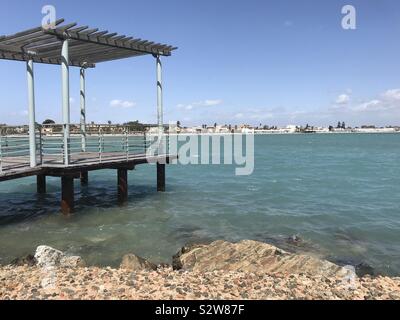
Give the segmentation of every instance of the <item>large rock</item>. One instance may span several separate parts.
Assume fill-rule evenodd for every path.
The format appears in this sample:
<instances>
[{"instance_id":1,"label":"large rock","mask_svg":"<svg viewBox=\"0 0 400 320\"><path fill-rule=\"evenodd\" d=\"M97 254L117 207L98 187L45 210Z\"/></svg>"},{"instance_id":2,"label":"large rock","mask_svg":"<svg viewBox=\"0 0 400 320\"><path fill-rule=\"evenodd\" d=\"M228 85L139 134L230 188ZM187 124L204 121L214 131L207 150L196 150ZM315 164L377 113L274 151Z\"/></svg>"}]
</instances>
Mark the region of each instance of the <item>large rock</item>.
<instances>
[{"instance_id":1,"label":"large rock","mask_svg":"<svg viewBox=\"0 0 400 320\"><path fill-rule=\"evenodd\" d=\"M61 251L48 246L39 246L36 250L34 257L36 261L38 266L43 267L81 267L85 265L85 264L81 257L75 256L67 256Z\"/></svg>"},{"instance_id":2,"label":"large rock","mask_svg":"<svg viewBox=\"0 0 400 320\"><path fill-rule=\"evenodd\" d=\"M232 271L240 271L257 273L260 272L272 274L280 273L283 274L298 274L302 273L316 275L345 277L349 274L349 270L327 261L309 255L289 253L274 246L264 243L249 240L245 240L238 243L232 243L224 241L216 241L208 245L199 245L183 248L173 257L173 265L174 269L180 269L204 272L219 270Z\"/></svg>"},{"instance_id":3,"label":"large rock","mask_svg":"<svg viewBox=\"0 0 400 320\"><path fill-rule=\"evenodd\" d=\"M155 270L156 270L157 266L149 261L134 254L126 254L125 256L124 254L120 267L121 269L125 269L131 271Z\"/></svg>"}]
</instances>

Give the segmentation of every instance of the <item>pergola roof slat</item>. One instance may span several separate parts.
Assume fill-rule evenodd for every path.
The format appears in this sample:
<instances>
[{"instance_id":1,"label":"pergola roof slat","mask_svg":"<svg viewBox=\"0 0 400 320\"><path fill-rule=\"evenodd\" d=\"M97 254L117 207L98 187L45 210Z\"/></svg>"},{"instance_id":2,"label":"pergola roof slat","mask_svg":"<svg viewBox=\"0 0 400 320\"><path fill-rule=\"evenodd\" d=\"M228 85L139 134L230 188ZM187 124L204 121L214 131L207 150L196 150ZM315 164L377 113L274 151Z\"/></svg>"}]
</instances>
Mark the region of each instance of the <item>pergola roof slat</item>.
<instances>
[{"instance_id":1,"label":"pergola roof slat","mask_svg":"<svg viewBox=\"0 0 400 320\"><path fill-rule=\"evenodd\" d=\"M42 26L40 27L38 27L30 29L17 33L13 35L7 36L4 37L4 40L11 40L17 38L19 38L26 35L41 31L43 29ZM64 19L60 19L55 22L55 24L56 26L64 22Z\"/></svg>"},{"instance_id":2,"label":"pergola roof slat","mask_svg":"<svg viewBox=\"0 0 400 320\"><path fill-rule=\"evenodd\" d=\"M62 44L65 39L69 39L69 49L70 65L75 66L81 66L85 63L88 67L94 67L96 63L144 55L148 54L169 56L173 50L178 49L172 46L117 34L106 31L100 31L96 28L90 30L88 26L79 26L75 23L60 25L65 21L61 19L56 22L56 28L52 29L46 29L39 27L20 32L10 36L0 36L0 59L23 61L31 59L35 62L53 64L61 64L61 52Z\"/></svg>"}]
</instances>

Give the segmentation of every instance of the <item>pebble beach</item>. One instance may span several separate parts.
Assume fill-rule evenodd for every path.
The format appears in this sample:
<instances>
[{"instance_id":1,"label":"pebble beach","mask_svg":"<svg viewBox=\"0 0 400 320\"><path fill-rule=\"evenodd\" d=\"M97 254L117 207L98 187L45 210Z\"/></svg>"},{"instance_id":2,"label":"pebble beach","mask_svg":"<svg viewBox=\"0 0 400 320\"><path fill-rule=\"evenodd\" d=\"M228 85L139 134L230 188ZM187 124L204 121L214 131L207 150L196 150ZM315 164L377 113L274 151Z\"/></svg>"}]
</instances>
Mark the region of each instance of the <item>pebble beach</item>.
<instances>
[{"instance_id":1,"label":"pebble beach","mask_svg":"<svg viewBox=\"0 0 400 320\"><path fill-rule=\"evenodd\" d=\"M400 300L400 278L376 277L364 277L347 283L339 278L318 276L314 277L305 274L293 275L276 274L272 275L241 272L231 272L217 271L204 273L188 271L174 271L170 268L160 268L155 271L149 271L131 272L127 270L119 269L90 267L86 268L62 268L48 269L24 266L19 267L7 266L0 269L0 299L5 300L10 299L14 300L25 299L36 300L41 299L60 300L157 300L161 299L188 300L204 299L243 300L280 300L284 299L309 300L362 300L366 299L391 300Z\"/></svg>"},{"instance_id":2,"label":"pebble beach","mask_svg":"<svg viewBox=\"0 0 400 320\"><path fill-rule=\"evenodd\" d=\"M340 266L328 261L309 255L291 253L269 244L247 240L235 243L220 240L207 244L189 245L181 248L172 258L172 265L157 265L134 254L128 254L123 257L119 268L87 266L81 257L67 255L63 252L48 246L39 246L34 255L16 259L13 265L0 267L0 300L7 300L149 300L340 300L400 300L400 277L366 276L359 277L351 266Z\"/></svg>"}]
</instances>

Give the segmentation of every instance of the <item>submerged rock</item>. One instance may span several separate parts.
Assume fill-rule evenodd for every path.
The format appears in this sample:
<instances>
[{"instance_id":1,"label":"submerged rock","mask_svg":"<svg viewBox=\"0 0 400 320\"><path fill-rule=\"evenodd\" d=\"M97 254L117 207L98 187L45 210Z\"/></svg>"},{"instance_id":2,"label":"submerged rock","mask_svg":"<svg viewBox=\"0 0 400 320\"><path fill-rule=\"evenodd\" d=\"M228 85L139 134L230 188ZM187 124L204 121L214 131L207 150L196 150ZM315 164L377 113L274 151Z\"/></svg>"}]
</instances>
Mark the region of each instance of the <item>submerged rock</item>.
<instances>
[{"instance_id":1,"label":"submerged rock","mask_svg":"<svg viewBox=\"0 0 400 320\"><path fill-rule=\"evenodd\" d=\"M134 254L127 254L123 256L123 258L120 267L122 269L133 271L153 270L157 270L157 266L149 261Z\"/></svg>"},{"instance_id":2,"label":"submerged rock","mask_svg":"<svg viewBox=\"0 0 400 320\"><path fill-rule=\"evenodd\" d=\"M14 259L10 264L14 266L35 266L37 262L34 256L30 254L24 257Z\"/></svg>"},{"instance_id":3,"label":"submerged rock","mask_svg":"<svg viewBox=\"0 0 400 320\"><path fill-rule=\"evenodd\" d=\"M239 271L259 273L260 272L272 274L310 274L314 275L346 277L348 274L348 270L335 264L325 260L319 259L309 255L290 253L268 244L249 240L245 240L238 243L232 243L224 241L216 241L208 245L198 245L182 248L173 258L173 266L175 270L180 269L203 272L209 272L218 270L231 271Z\"/></svg>"},{"instance_id":4,"label":"submerged rock","mask_svg":"<svg viewBox=\"0 0 400 320\"><path fill-rule=\"evenodd\" d=\"M373 267L366 263L363 262L358 264L355 267L356 272L359 277L363 277L367 275L374 276L375 276L375 271Z\"/></svg>"},{"instance_id":5,"label":"submerged rock","mask_svg":"<svg viewBox=\"0 0 400 320\"><path fill-rule=\"evenodd\" d=\"M289 244L297 246L302 244L303 242L302 238L300 238L300 237L296 235L294 235L290 236L287 240L287 241Z\"/></svg>"},{"instance_id":6,"label":"submerged rock","mask_svg":"<svg viewBox=\"0 0 400 320\"><path fill-rule=\"evenodd\" d=\"M205 244L188 244L181 248L172 258L172 266L174 270L179 270L183 268L183 264L181 258L183 255L197 248L200 248L205 246Z\"/></svg>"},{"instance_id":7,"label":"submerged rock","mask_svg":"<svg viewBox=\"0 0 400 320\"><path fill-rule=\"evenodd\" d=\"M81 267L86 266L82 258L78 256L67 256L61 251L48 246L39 246L36 250L34 257L38 266L41 267Z\"/></svg>"}]
</instances>

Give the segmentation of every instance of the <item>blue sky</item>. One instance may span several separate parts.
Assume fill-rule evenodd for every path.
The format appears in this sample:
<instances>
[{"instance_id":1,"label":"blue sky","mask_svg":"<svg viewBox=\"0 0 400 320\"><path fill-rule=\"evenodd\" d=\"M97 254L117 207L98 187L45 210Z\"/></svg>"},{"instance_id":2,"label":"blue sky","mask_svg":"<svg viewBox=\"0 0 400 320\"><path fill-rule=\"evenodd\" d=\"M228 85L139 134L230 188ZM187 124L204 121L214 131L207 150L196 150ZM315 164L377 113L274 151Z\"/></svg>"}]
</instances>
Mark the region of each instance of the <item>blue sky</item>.
<instances>
[{"instance_id":1,"label":"blue sky","mask_svg":"<svg viewBox=\"0 0 400 320\"><path fill-rule=\"evenodd\" d=\"M0 0L0 34L11 34L40 24L42 19L42 5L51 4L57 8L57 17L94 27L154 41L171 44L179 47L172 57L164 58L164 96L165 122L180 120L183 125L214 123L284 125L324 125L335 124L340 120L354 126L363 124L400 125L400 12L400 2L396 0L278 0L237 0L198 0L108 1ZM135 58L100 64L95 69L87 71L87 109L88 121L103 122L110 120L114 123L136 120L148 123L156 120L155 60L152 56ZM0 123L15 124L27 123L27 87L24 63L0 60ZM37 122L50 118L59 122L61 118L61 82L60 67L36 64L35 69ZM71 67L71 118L73 122L79 122L79 70ZM357 13L357 30L343 30L341 8L348 3L356 7Z\"/></svg>"}]
</instances>

